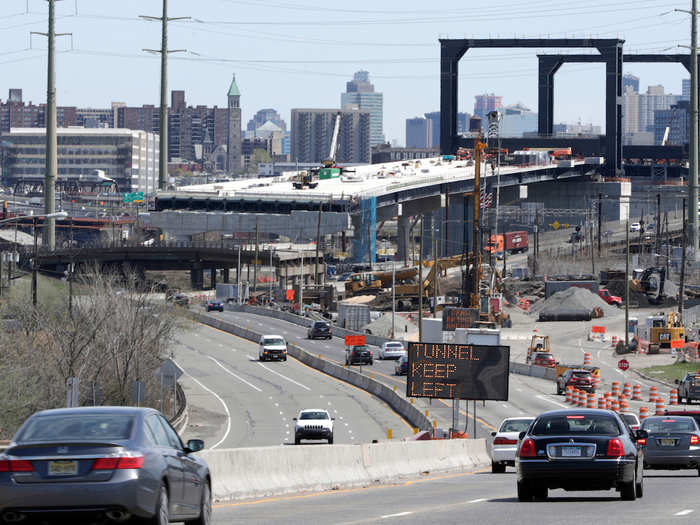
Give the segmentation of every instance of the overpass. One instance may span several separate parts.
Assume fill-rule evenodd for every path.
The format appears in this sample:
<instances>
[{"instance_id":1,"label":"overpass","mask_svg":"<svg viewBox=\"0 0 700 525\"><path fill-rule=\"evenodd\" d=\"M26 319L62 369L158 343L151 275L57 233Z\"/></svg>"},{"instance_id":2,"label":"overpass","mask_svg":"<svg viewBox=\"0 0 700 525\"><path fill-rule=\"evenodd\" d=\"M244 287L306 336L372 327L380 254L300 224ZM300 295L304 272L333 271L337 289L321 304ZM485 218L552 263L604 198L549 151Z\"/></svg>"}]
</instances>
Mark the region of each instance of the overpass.
<instances>
[{"instance_id":1,"label":"overpass","mask_svg":"<svg viewBox=\"0 0 700 525\"><path fill-rule=\"evenodd\" d=\"M339 178L321 180L315 189L296 190L292 185L293 173L267 179L248 179L222 183L185 187L176 192L162 192L156 196L155 211L140 217L145 224L159 228L177 239L187 239L205 232L254 232L284 236L294 241L315 240L318 235L342 234L351 228L353 232L353 254L356 261L375 260L378 230L384 221L397 218L399 231L399 259L407 259L411 228L415 226L415 217L423 216L424 231L430 238L434 226L441 240L440 255L463 253L465 245L471 246L471 228L465 227L471 216L472 198L465 196L473 191L475 170L472 161L437 158L359 166ZM520 202L520 186L528 186L529 197L521 223L533 224L537 207L571 209L572 217L562 217L567 222L578 222L587 196L592 199L602 193L608 196L604 212L607 220L620 220L626 212L630 189L627 182L599 182L600 158L583 161L558 161L531 165L501 166L499 174L491 164L482 164L482 188L495 197L497 183L500 178L501 202Z\"/></svg>"}]
</instances>

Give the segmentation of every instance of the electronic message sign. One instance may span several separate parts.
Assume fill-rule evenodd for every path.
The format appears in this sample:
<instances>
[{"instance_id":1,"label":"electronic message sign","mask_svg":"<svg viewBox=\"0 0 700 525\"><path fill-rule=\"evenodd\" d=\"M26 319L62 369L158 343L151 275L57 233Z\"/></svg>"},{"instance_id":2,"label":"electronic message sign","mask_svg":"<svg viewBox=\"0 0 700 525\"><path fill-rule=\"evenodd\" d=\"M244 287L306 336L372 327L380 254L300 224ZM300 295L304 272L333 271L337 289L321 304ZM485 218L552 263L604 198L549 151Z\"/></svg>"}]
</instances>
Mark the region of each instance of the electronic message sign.
<instances>
[{"instance_id":1,"label":"electronic message sign","mask_svg":"<svg viewBox=\"0 0 700 525\"><path fill-rule=\"evenodd\" d=\"M446 307L443 312L442 321L442 331L453 331L457 328L468 328L474 326L479 319L479 309L473 308L466 308Z\"/></svg>"},{"instance_id":2,"label":"electronic message sign","mask_svg":"<svg viewBox=\"0 0 700 525\"><path fill-rule=\"evenodd\" d=\"M433 343L409 343L408 350L407 397L422 397L446 399L487 400L508 400L509 361L510 347L478 345Z\"/></svg>"}]
</instances>

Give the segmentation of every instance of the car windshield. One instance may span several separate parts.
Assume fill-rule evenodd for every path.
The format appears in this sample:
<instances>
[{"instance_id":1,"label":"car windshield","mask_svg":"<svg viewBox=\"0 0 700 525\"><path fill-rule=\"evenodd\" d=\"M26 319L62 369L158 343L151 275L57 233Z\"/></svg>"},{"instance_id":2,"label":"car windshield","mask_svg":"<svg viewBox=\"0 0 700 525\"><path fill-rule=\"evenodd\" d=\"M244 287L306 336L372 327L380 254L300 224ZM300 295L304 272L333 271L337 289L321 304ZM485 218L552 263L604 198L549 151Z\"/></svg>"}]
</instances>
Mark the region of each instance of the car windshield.
<instances>
[{"instance_id":1,"label":"car windshield","mask_svg":"<svg viewBox=\"0 0 700 525\"><path fill-rule=\"evenodd\" d=\"M327 328L328 326L328 324L324 322L316 322L315 324L314 322L314 327L317 328Z\"/></svg>"},{"instance_id":2,"label":"car windshield","mask_svg":"<svg viewBox=\"0 0 700 525\"><path fill-rule=\"evenodd\" d=\"M299 417L300 420L325 420L329 419L328 413L321 411L309 411L307 412L302 412Z\"/></svg>"},{"instance_id":3,"label":"car windshield","mask_svg":"<svg viewBox=\"0 0 700 525\"><path fill-rule=\"evenodd\" d=\"M620 428L615 418L602 414L558 414L556 415L544 416L537 419L533 427L532 434L537 435L587 434L620 435Z\"/></svg>"},{"instance_id":4,"label":"car windshield","mask_svg":"<svg viewBox=\"0 0 700 525\"><path fill-rule=\"evenodd\" d=\"M635 415L629 414L621 414L622 419L629 425L638 425L639 423Z\"/></svg>"},{"instance_id":5,"label":"car windshield","mask_svg":"<svg viewBox=\"0 0 700 525\"><path fill-rule=\"evenodd\" d=\"M22 432L17 441L24 442L86 440L98 439L103 440L124 440L130 437L135 417L128 415L116 415L112 413L102 413L100 414L50 415L36 417L29 421L26 427Z\"/></svg>"},{"instance_id":6,"label":"car windshield","mask_svg":"<svg viewBox=\"0 0 700 525\"><path fill-rule=\"evenodd\" d=\"M499 432L522 432L527 430L532 422L532 419L519 419L517 420L508 420L504 421L499 430Z\"/></svg>"},{"instance_id":7,"label":"car windshield","mask_svg":"<svg viewBox=\"0 0 700 525\"><path fill-rule=\"evenodd\" d=\"M591 376L591 374L587 372L573 372L572 375L572 377L581 378L590 378Z\"/></svg>"},{"instance_id":8,"label":"car windshield","mask_svg":"<svg viewBox=\"0 0 700 525\"><path fill-rule=\"evenodd\" d=\"M685 417L672 418L668 417L646 419L643 423L641 428L651 433L662 432L692 432L696 430L696 426L691 418Z\"/></svg>"},{"instance_id":9,"label":"car windshield","mask_svg":"<svg viewBox=\"0 0 700 525\"><path fill-rule=\"evenodd\" d=\"M534 357L537 359L549 360L553 360L553 356L549 355L551 354L543 353L539 353Z\"/></svg>"},{"instance_id":10,"label":"car windshield","mask_svg":"<svg viewBox=\"0 0 700 525\"><path fill-rule=\"evenodd\" d=\"M403 345L400 343L387 343L386 346L387 349L394 349L403 350Z\"/></svg>"},{"instance_id":11,"label":"car windshield","mask_svg":"<svg viewBox=\"0 0 700 525\"><path fill-rule=\"evenodd\" d=\"M366 351L369 350L368 346L364 345L362 346L355 346L353 347L353 351L358 352Z\"/></svg>"},{"instance_id":12,"label":"car windshield","mask_svg":"<svg viewBox=\"0 0 700 525\"><path fill-rule=\"evenodd\" d=\"M273 338L265 338L263 344L266 345L285 345L284 339L276 337L271 337Z\"/></svg>"}]
</instances>

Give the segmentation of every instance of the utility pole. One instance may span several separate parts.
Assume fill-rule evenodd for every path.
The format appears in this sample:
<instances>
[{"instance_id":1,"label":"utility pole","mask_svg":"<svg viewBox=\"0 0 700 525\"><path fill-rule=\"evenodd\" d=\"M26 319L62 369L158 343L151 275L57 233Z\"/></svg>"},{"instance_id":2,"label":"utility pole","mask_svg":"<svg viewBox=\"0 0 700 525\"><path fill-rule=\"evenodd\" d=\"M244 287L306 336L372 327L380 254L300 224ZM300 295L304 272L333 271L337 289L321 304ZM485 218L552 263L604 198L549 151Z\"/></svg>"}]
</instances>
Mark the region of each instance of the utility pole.
<instances>
[{"instance_id":1,"label":"utility pole","mask_svg":"<svg viewBox=\"0 0 700 525\"><path fill-rule=\"evenodd\" d=\"M602 193L599 193L598 198L598 241L597 245L598 255L599 259L601 256L602 228ZM591 226L591 235L592 233L592 224ZM592 249L592 242L591 247ZM595 269L594 272L595 274Z\"/></svg>"},{"instance_id":2,"label":"utility pole","mask_svg":"<svg viewBox=\"0 0 700 525\"><path fill-rule=\"evenodd\" d=\"M630 260L629 228L629 218L626 222L626 256L625 279L625 348L628 348L629 342L629 282Z\"/></svg>"},{"instance_id":3,"label":"utility pole","mask_svg":"<svg viewBox=\"0 0 700 525\"><path fill-rule=\"evenodd\" d=\"M438 247L437 238L435 235L435 221L433 221L433 255L434 263L432 288L433 286L433 311L432 309L433 318L437 318L437 300L439 280L440 274L439 276L438 260L437 245Z\"/></svg>"},{"instance_id":4,"label":"utility pole","mask_svg":"<svg viewBox=\"0 0 700 525\"><path fill-rule=\"evenodd\" d=\"M257 292L257 277L259 249L259 226L256 218L255 241L255 252L254 271L253 275L254 285L254 292Z\"/></svg>"},{"instance_id":5,"label":"utility pole","mask_svg":"<svg viewBox=\"0 0 700 525\"><path fill-rule=\"evenodd\" d=\"M690 91L691 106L690 117L690 161L689 184L689 220L691 247L694 259L697 257L697 252L700 248L699 244L698 231L698 72L697 63L698 59L697 38L697 0L692 0L691 19L691 27L690 60L691 64L690 79L691 86Z\"/></svg>"},{"instance_id":6,"label":"utility pole","mask_svg":"<svg viewBox=\"0 0 700 525\"><path fill-rule=\"evenodd\" d=\"M322 209L322 200L319 204L318 221L317 225L316 246L315 260L314 269L314 283L319 285L318 272L318 264L319 254L321 225Z\"/></svg>"},{"instance_id":7,"label":"utility pole","mask_svg":"<svg viewBox=\"0 0 700 525\"><path fill-rule=\"evenodd\" d=\"M681 269L680 276L679 299L678 308L678 312L682 323L683 319L684 299L685 272L687 243L687 224L685 211L686 211L685 198L683 200L682 245ZM692 212L697 213L697 210L692 210Z\"/></svg>"},{"instance_id":8,"label":"utility pole","mask_svg":"<svg viewBox=\"0 0 700 525\"><path fill-rule=\"evenodd\" d=\"M31 33L47 37L48 43L47 78L47 96L45 122L46 128L45 176L44 183L44 212L46 216L53 215L55 211L55 189L58 171L57 164L57 136L55 66L55 37L60 36L68 36L72 33L64 33L56 34L55 29L55 0L48 0L48 33L36 32ZM44 218L44 225L42 241L52 252L55 248L55 217Z\"/></svg>"},{"instance_id":9,"label":"utility pole","mask_svg":"<svg viewBox=\"0 0 700 525\"><path fill-rule=\"evenodd\" d=\"M655 253L658 262L659 255L661 250L660 246L661 236L661 219L660 204L661 196L658 192L656 196L657 205L657 209L655 225Z\"/></svg>"},{"instance_id":10,"label":"utility pole","mask_svg":"<svg viewBox=\"0 0 700 525\"><path fill-rule=\"evenodd\" d=\"M161 82L160 105L160 138L158 190L165 190L168 182L168 103L167 98L168 80L167 57L171 53L183 52L187 50L168 50L168 22L173 21L187 19L191 17L186 17L168 18L168 0L162 0L163 4L162 17L141 16L141 18L154 21L158 20L162 22L162 41L160 50L150 49L144 49L144 51L161 54Z\"/></svg>"},{"instance_id":11,"label":"utility pole","mask_svg":"<svg viewBox=\"0 0 700 525\"><path fill-rule=\"evenodd\" d=\"M595 275L595 251L593 248L593 243L591 242L590 246L591 258L592 270L592 274ZM601 238L600 229L600 213L598 216L599 223L598 236L598 253L600 257L600 242ZM593 223L592 219L589 223L589 230L592 241L593 238Z\"/></svg>"},{"instance_id":12,"label":"utility pole","mask_svg":"<svg viewBox=\"0 0 700 525\"><path fill-rule=\"evenodd\" d=\"M422 273L423 265L423 239L424 235L423 226L423 216L421 213L420 223L421 221L419 244L419 255L418 276L419 284L418 288L419 296L419 311L418 315L419 325L419 342L422 342L422 330L423 308L423 271Z\"/></svg>"},{"instance_id":13,"label":"utility pole","mask_svg":"<svg viewBox=\"0 0 700 525\"><path fill-rule=\"evenodd\" d=\"M32 262L32 276L31 280L32 302L33 307L36 308L37 306L37 291L38 269L38 235L37 231L38 225L38 218L36 215L33 219L34 249L34 254ZM45 225L46 220L45 218L44 223Z\"/></svg>"}]
</instances>

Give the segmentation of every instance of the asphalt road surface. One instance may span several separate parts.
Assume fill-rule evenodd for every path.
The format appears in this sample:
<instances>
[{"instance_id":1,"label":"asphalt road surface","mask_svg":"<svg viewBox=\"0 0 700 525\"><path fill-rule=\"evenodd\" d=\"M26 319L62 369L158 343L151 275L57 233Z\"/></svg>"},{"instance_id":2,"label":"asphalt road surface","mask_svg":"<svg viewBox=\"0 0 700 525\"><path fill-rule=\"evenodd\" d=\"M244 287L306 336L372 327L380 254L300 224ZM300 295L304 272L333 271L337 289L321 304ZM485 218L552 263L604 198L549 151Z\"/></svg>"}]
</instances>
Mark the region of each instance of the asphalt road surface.
<instances>
[{"instance_id":1,"label":"asphalt road surface","mask_svg":"<svg viewBox=\"0 0 700 525\"><path fill-rule=\"evenodd\" d=\"M394 412L380 400L361 390L316 371L290 357L286 362L257 362L257 344L200 324L194 323L190 329L181 331L175 350L175 360L186 372L181 381L189 402L189 416L183 439L204 438L208 448L233 448L251 446L276 446L294 443L294 419L301 408L326 408L335 418L334 442L339 443L363 443L386 438L388 428L396 439L412 435L412 429Z\"/></svg>"},{"instance_id":2,"label":"asphalt road surface","mask_svg":"<svg viewBox=\"0 0 700 525\"><path fill-rule=\"evenodd\" d=\"M508 468L505 474L478 473L434 475L418 480L392 485L287 496L242 502L216 504L213 513L213 524L298 524L349 525L371 523L434 524L551 524L594 523L598 525L627 525L671 523L696 523L700 512L700 504L697 495L700 490L700 479L695 471L645 471L644 497L633 502L621 501L616 491L579 492L551 491L549 500L521 503L517 499L514 469Z\"/></svg>"}]
</instances>

